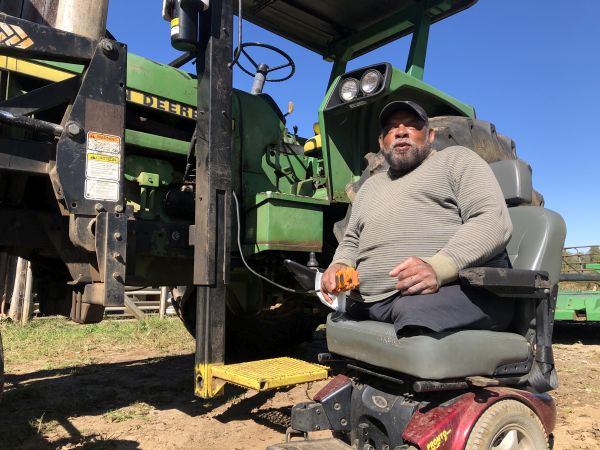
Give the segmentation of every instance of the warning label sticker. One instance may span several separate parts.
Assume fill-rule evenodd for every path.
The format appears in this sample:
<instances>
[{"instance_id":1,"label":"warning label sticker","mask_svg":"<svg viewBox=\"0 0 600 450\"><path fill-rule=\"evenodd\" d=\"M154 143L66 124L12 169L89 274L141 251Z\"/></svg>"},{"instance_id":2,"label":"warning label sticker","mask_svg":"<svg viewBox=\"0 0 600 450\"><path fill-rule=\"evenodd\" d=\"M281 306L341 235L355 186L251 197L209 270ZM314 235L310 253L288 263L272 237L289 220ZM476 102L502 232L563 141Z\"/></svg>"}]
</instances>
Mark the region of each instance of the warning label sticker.
<instances>
[{"instance_id":1,"label":"warning label sticker","mask_svg":"<svg viewBox=\"0 0 600 450\"><path fill-rule=\"evenodd\" d=\"M111 201L117 202L119 199L119 184L114 182L101 180L86 179L85 186L85 198L87 199Z\"/></svg>"},{"instance_id":2,"label":"warning label sticker","mask_svg":"<svg viewBox=\"0 0 600 450\"><path fill-rule=\"evenodd\" d=\"M89 132L87 136L86 159L86 170L85 197L89 199L112 201L119 201L119 186L121 166L121 137L93 132Z\"/></svg>"}]
</instances>

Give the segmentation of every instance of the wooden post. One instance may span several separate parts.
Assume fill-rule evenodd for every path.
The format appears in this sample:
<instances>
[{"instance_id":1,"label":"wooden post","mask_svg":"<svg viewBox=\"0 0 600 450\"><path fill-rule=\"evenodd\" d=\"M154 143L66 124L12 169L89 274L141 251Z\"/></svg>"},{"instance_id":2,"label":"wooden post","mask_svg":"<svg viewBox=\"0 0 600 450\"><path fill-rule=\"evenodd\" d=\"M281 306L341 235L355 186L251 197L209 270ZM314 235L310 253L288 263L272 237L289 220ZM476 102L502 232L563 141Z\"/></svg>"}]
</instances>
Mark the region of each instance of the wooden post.
<instances>
[{"instance_id":1,"label":"wooden post","mask_svg":"<svg viewBox=\"0 0 600 450\"><path fill-rule=\"evenodd\" d=\"M9 289L7 284L9 272L9 264L13 262L7 253L0 253L0 319L5 318L5 312L6 302L8 295Z\"/></svg>"},{"instance_id":2,"label":"wooden post","mask_svg":"<svg viewBox=\"0 0 600 450\"><path fill-rule=\"evenodd\" d=\"M26 264L26 274L22 304L21 324L24 325L28 323L33 309L32 289L32 285L33 279L32 280L31 262L27 261Z\"/></svg>"},{"instance_id":3,"label":"wooden post","mask_svg":"<svg viewBox=\"0 0 600 450\"><path fill-rule=\"evenodd\" d=\"M160 288L160 297L159 314L159 318L162 319L165 317L168 294L168 287L164 286Z\"/></svg>"},{"instance_id":4,"label":"wooden post","mask_svg":"<svg viewBox=\"0 0 600 450\"><path fill-rule=\"evenodd\" d=\"M18 258L17 263L14 280L14 285L11 298L9 316L13 322L20 322L22 317L23 297L26 282L27 270L27 262L22 258Z\"/></svg>"},{"instance_id":5,"label":"wooden post","mask_svg":"<svg viewBox=\"0 0 600 450\"><path fill-rule=\"evenodd\" d=\"M134 317L139 320L143 320L145 317L145 313L136 305L135 304L132 298L127 295L125 295L124 299L124 303L125 307L129 310Z\"/></svg>"}]
</instances>

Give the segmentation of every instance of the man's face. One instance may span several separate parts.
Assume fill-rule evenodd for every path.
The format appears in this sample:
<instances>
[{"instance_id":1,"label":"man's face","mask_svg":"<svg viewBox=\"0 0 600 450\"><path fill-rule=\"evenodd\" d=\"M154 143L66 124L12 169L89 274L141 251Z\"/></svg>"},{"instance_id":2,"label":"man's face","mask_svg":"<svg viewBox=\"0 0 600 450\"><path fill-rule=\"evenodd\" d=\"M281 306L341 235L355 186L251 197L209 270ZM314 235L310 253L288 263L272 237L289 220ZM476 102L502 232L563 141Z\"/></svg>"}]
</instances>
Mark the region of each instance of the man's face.
<instances>
[{"instance_id":1,"label":"man's face","mask_svg":"<svg viewBox=\"0 0 600 450\"><path fill-rule=\"evenodd\" d=\"M379 138L379 142L383 155L393 171L403 173L409 172L422 163L431 151L431 144L434 138L434 131L428 128L426 123L418 116L414 112L408 111L397 111L388 120Z\"/></svg>"}]
</instances>

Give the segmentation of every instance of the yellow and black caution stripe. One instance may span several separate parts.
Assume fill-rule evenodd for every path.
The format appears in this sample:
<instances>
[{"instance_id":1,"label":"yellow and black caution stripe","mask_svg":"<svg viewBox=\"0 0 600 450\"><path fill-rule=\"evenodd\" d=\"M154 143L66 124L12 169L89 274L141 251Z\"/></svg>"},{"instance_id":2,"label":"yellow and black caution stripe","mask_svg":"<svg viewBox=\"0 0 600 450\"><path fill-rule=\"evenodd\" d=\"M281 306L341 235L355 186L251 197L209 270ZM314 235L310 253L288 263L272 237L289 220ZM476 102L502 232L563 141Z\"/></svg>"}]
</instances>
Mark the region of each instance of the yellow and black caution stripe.
<instances>
[{"instance_id":1,"label":"yellow and black caution stripe","mask_svg":"<svg viewBox=\"0 0 600 450\"><path fill-rule=\"evenodd\" d=\"M21 27L0 22L0 45L18 48L25 49L33 45L34 43L33 41Z\"/></svg>"},{"instance_id":2,"label":"yellow and black caution stripe","mask_svg":"<svg viewBox=\"0 0 600 450\"><path fill-rule=\"evenodd\" d=\"M193 106L154 95L133 89L127 87L126 94L126 100L131 103L137 104L142 106L182 117L187 119L196 120L197 108ZM71 72L62 70L42 64L26 60L10 57L0 55L0 69L54 82L58 82L76 76ZM0 23L0 28L5 24Z\"/></svg>"}]
</instances>

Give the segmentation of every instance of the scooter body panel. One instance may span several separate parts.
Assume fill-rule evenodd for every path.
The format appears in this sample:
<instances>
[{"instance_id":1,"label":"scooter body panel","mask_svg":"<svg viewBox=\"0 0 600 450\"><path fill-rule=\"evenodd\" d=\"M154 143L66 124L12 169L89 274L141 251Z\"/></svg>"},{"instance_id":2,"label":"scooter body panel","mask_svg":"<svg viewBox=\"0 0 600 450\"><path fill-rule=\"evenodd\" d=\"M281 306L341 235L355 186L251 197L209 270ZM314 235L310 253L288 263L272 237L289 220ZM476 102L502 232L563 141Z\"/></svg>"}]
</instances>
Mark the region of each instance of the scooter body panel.
<instances>
[{"instance_id":1,"label":"scooter body panel","mask_svg":"<svg viewBox=\"0 0 600 450\"><path fill-rule=\"evenodd\" d=\"M439 405L430 404L420 408L415 412L402 434L403 441L415 444L422 450L460 450L464 448L473 427L485 410L498 401L509 399L520 401L537 413L548 435L553 431L556 420L556 408L553 400L548 394L536 394L516 389L499 387L501 388L487 388L466 392L451 400Z\"/></svg>"}]
</instances>

